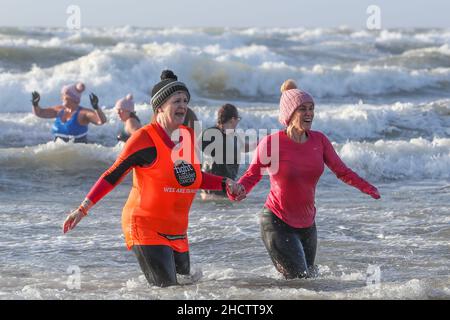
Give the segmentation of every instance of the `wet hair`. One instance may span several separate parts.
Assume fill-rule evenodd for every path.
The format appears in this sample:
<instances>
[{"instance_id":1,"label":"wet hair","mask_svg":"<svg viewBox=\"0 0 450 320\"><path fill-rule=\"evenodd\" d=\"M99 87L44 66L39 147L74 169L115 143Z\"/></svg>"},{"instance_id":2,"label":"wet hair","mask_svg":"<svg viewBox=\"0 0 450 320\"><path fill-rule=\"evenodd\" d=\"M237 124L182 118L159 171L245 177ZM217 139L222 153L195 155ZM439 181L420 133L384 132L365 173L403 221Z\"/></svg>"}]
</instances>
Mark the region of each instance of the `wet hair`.
<instances>
[{"instance_id":1,"label":"wet hair","mask_svg":"<svg viewBox=\"0 0 450 320\"><path fill-rule=\"evenodd\" d=\"M220 107L218 111L217 124L218 125L222 125L224 124L233 118L238 118L238 112L237 108L233 105L227 103Z\"/></svg>"}]
</instances>

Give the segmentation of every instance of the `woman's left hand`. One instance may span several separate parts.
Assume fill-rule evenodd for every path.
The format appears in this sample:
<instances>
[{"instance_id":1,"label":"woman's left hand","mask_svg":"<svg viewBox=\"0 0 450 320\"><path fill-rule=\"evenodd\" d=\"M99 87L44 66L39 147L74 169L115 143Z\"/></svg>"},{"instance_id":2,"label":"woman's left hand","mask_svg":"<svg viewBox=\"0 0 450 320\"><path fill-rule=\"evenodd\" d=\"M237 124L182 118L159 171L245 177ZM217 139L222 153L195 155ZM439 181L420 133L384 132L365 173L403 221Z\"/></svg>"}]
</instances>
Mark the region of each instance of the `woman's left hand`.
<instances>
[{"instance_id":1,"label":"woman's left hand","mask_svg":"<svg viewBox=\"0 0 450 320\"><path fill-rule=\"evenodd\" d=\"M230 179L227 179L226 186L227 192L227 196L228 194L229 198L235 201L240 201L246 198L246 191L244 187L240 184Z\"/></svg>"},{"instance_id":2,"label":"woman's left hand","mask_svg":"<svg viewBox=\"0 0 450 320\"><path fill-rule=\"evenodd\" d=\"M363 192L369 195L373 198L376 199L380 199L381 197L381 196L377 188L373 186L371 186L362 190Z\"/></svg>"}]
</instances>

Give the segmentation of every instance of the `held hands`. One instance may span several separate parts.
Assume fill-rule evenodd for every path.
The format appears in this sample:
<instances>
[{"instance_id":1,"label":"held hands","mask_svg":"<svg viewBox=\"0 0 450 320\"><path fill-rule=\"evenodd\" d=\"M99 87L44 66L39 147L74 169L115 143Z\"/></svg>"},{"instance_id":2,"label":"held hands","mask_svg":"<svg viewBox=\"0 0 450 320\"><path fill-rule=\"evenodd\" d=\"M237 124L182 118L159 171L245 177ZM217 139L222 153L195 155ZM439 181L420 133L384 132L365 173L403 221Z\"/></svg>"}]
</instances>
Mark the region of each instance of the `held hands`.
<instances>
[{"instance_id":1,"label":"held hands","mask_svg":"<svg viewBox=\"0 0 450 320\"><path fill-rule=\"evenodd\" d=\"M74 229L77 224L86 216L87 212L80 207L72 211L66 219L63 225L63 233L66 233L71 230Z\"/></svg>"},{"instance_id":2,"label":"held hands","mask_svg":"<svg viewBox=\"0 0 450 320\"><path fill-rule=\"evenodd\" d=\"M229 199L233 201L240 201L246 198L246 191L244 187L240 184L230 179L227 179L226 184L226 188L227 194Z\"/></svg>"},{"instance_id":3,"label":"held hands","mask_svg":"<svg viewBox=\"0 0 450 320\"><path fill-rule=\"evenodd\" d=\"M89 96L92 108L95 110L98 110L99 106L98 105L99 100L97 96L93 93L91 91L91 94Z\"/></svg>"},{"instance_id":4,"label":"held hands","mask_svg":"<svg viewBox=\"0 0 450 320\"><path fill-rule=\"evenodd\" d=\"M32 104L34 107L38 107L38 106L40 99L40 95L37 91L33 91L32 94L32 101L31 99Z\"/></svg>"}]
</instances>

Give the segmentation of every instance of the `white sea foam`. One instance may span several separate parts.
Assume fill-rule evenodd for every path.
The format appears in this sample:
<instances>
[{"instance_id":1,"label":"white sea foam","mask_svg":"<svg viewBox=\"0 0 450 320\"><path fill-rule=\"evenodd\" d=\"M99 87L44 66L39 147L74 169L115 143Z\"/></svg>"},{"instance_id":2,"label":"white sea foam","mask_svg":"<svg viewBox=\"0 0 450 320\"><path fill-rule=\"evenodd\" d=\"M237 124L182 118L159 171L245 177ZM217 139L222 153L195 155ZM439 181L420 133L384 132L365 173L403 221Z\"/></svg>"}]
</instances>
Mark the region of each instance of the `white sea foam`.
<instances>
[{"instance_id":1,"label":"white sea foam","mask_svg":"<svg viewBox=\"0 0 450 320\"><path fill-rule=\"evenodd\" d=\"M448 181L450 177L450 65L449 61L450 29L368 31L345 28L269 28L189 28L149 29L126 26L115 28L83 28L79 33L63 28L0 28L0 206L2 254L7 262L0 266L1 299L224 299L448 299L450 294L447 262L443 253L448 251ZM313 129L326 133L345 164L378 187L382 194L380 202L373 200L341 184L327 171L317 189L319 248L316 261L321 275L315 280L286 280L276 271L261 241L258 215L268 193L268 182L265 178L243 203L203 202L197 197L191 209L189 234L193 269L201 267L204 276L197 282L167 288L149 287L132 253L125 250L120 228L120 212L130 190L130 178L118 186L92 210L92 215L68 234L62 235L61 226L66 214L78 205L98 176L115 161L123 146L114 139L122 124L111 108L118 98L133 92L138 116L146 124L151 117L149 91L164 68L170 68L189 86L192 96L190 105L206 127L215 124L217 107L229 101L239 107L241 129L281 129L278 119L279 86L287 78L292 78L315 97L316 107ZM49 142L52 120L40 119L31 114L30 93L34 90L41 92L41 106L59 105L61 86L83 80L88 85L80 104L89 106L88 92L93 91L99 96L109 122L103 126L90 126L88 135L91 145ZM79 265L82 271L82 291L67 290L67 269L68 265ZM367 264L382 265L381 286L365 286Z\"/></svg>"},{"instance_id":2,"label":"white sea foam","mask_svg":"<svg viewBox=\"0 0 450 320\"><path fill-rule=\"evenodd\" d=\"M149 89L158 81L161 70L167 67L175 70L181 80L187 83L195 99L207 97L278 100L280 84L288 77L296 79L302 88L310 92L316 97L381 96L426 93L430 91L445 93L450 85L450 68L445 58L449 55L449 37L432 30L428 32L382 31L378 34L342 29L217 29L145 29L124 27L120 28L87 28L77 33L61 29L0 30L0 55L4 49L7 54L0 64L4 71L0 76L0 98L1 112L14 112L28 110L30 91L39 90L45 97L44 103L53 104L58 102L60 88L69 82L84 81L87 85L87 89L96 92L108 106L127 92L133 92L137 101L149 101ZM35 66L30 65L31 56Z\"/></svg>"},{"instance_id":3,"label":"white sea foam","mask_svg":"<svg viewBox=\"0 0 450 320\"><path fill-rule=\"evenodd\" d=\"M120 143L114 147L106 147L95 144L82 145L57 141L31 147L17 148L10 148L2 149L0 153L0 163L10 168L28 168L32 170L37 167L59 169L63 169L76 168L80 169L93 167L95 164L104 166L113 163L121 149Z\"/></svg>"},{"instance_id":4,"label":"white sea foam","mask_svg":"<svg viewBox=\"0 0 450 320\"><path fill-rule=\"evenodd\" d=\"M363 173L367 177L390 179L417 178L446 179L450 179L450 139L446 138L436 138L431 141L421 138L415 138L408 141L388 141L380 140L373 143L350 142L338 147L339 153L343 160L353 169L357 172Z\"/></svg>"},{"instance_id":5,"label":"white sea foam","mask_svg":"<svg viewBox=\"0 0 450 320\"><path fill-rule=\"evenodd\" d=\"M444 138L450 136L450 100L444 99L421 104L405 103L382 104L378 105L361 103L351 104L317 104L313 126L313 130L323 131L332 141L340 143L349 140L359 141L364 140L389 139L407 139L415 137L421 137L429 139L436 137ZM30 113L0 113L0 133L4 139L0 142L2 146L16 147L41 144L52 139L50 132L53 120L41 119ZM269 131L281 129L278 119L278 106L273 104L241 103L235 103L239 110L242 119L239 125L240 129L258 131L262 129ZM88 137L93 142L105 145L116 145L116 136L122 125L114 110L109 106L104 110L109 122L102 126L90 125ZM209 106L190 104L200 121L203 129L215 124L218 109L222 102L217 102ZM143 123L148 123L152 115L151 107L147 104L136 104L136 111Z\"/></svg>"},{"instance_id":6,"label":"white sea foam","mask_svg":"<svg viewBox=\"0 0 450 320\"><path fill-rule=\"evenodd\" d=\"M337 66L316 65L310 68L306 67L289 66L279 57L271 53L255 55L251 48L222 54L218 56L198 55L182 46L167 45L169 49L158 45L146 46L143 51L137 47L119 45L113 49L97 50L76 60L45 69L36 67L25 73L20 74L3 73L0 77L0 90L5 93L0 98L4 111L24 111L28 108L30 92L36 90L48 97L47 103L53 104L58 102L60 89L65 84L80 81L85 82L89 91L94 91L108 104L113 104L116 99L127 92L134 92L137 101L149 101L149 90L158 80L160 72L164 67L170 65L177 73L180 79L188 84L195 98L208 97L234 98L239 97L244 99L252 97L276 97L281 83L288 77L294 78L304 90L311 92L315 97L365 95L369 96L408 93L416 93L421 90L439 89L446 90L450 81L450 68L437 68L429 70L409 70L394 66L390 67L359 65L349 67ZM144 51L152 52L150 56Z\"/></svg>"},{"instance_id":7,"label":"white sea foam","mask_svg":"<svg viewBox=\"0 0 450 320\"><path fill-rule=\"evenodd\" d=\"M364 176L376 179L419 179L423 178L432 179L438 178L443 179L450 179L450 138L435 138L431 140L416 138L409 140L391 141L379 140L373 143L365 142L349 142L335 145L339 155L348 166ZM49 167L63 169L69 169L74 167L81 168L104 167L113 163L122 148L122 143L112 147L108 147L96 144L87 145L58 142L48 142L48 143L31 147L15 148L3 148L0 152L0 163L3 168L12 168L23 167L32 170L37 167Z\"/></svg>"}]
</instances>

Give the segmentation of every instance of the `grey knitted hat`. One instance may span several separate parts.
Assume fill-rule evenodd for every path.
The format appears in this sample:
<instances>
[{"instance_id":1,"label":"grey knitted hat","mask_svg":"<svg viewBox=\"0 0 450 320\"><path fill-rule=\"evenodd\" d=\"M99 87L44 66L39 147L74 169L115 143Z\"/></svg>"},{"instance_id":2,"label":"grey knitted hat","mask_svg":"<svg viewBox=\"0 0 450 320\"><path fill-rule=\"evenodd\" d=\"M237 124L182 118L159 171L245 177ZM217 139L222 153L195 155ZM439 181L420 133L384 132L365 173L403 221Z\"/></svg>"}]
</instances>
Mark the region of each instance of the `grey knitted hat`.
<instances>
[{"instance_id":1,"label":"grey knitted hat","mask_svg":"<svg viewBox=\"0 0 450 320\"><path fill-rule=\"evenodd\" d=\"M184 91L187 95L189 103L190 98L190 94L188 89L184 83L178 81L178 77L170 70L163 70L161 76L161 81L154 86L152 90L152 95L151 102L154 110L161 106L171 95L178 91Z\"/></svg>"}]
</instances>

